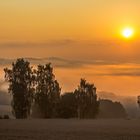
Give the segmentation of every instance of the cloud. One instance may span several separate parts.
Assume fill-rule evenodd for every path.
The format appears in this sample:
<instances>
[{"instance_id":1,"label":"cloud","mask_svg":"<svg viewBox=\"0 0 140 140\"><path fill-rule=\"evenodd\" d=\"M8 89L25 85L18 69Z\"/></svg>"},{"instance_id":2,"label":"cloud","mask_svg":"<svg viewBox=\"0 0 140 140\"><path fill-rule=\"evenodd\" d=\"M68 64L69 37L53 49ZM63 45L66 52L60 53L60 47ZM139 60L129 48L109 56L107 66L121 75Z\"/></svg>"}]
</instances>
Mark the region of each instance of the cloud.
<instances>
[{"instance_id":1,"label":"cloud","mask_svg":"<svg viewBox=\"0 0 140 140\"><path fill-rule=\"evenodd\" d=\"M35 64L38 63L48 63L50 62L55 64L56 63L62 63L63 65L63 62L66 66L67 67L68 65L73 66L78 65L79 68L79 66L88 65L114 65L123 64L127 62L113 61L97 60L83 60L67 59L59 57L55 57L41 58L25 57L24 59L28 60L29 61L34 64L35 62ZM0 65L3 65L10 64L15 61L17 60L15 59L10 59L4 58L0 58Z\"/></svg>"},{"instance_id":2,"label":"cloud","mask_svg":"<svg viewBox=\"0 0 140 140\"><path fill-rule=\"evenodd\" d=\"M88 61L80 60L71 60L58 57L54 57L42 58L36 58L29 57L25 58L25 59L31 62L31 64L41 64L50 63L50 62L56 67L74 68L75 66L75 68L78 67L82 67L88 65L108 65L115 64L119 64L119 62L109 62L101 60ZM12 59L0 58L0 64L1 66L6 65L13 64L11 63L16 61L16 59Z\"/></svg>"},{"instance_id":3,"label":"cloud","mask_svg":"<svg viewBox=\"0 0 140 140\"><path fill-rule=\"evenodd\" d=\"M138 76L136 77L140 76L140 63L136 62L128 63L124 61L123 62L119 61L114 61L96 60L82 60L68 59L57 57L40 58L26 57L25 60L28 60L31 64L32 65L44 64L49 63L51 62L54 68L74 69L79 69L77 68L86 69L91 69L91 71L86 73L86 75L91 76L125 76L129 76L133 77ZM12 64L12 62L15 62L16 60L17 59L12 59L0 58L0 66L8 66Z\"/></svg>"},{"instance_id":4,"label":"cloud","mask_svg":"<svg viewBox=\"0 0 140 140\"><path fill-rule=\"evenodd\" d=\"M12 48L10 47L15 48L23 48L28 47L26 48L31 47L61 47L65 46L65 47L74 45L72 46L74 46L78 43L79 45L79 42L75 40L69 39L63 39L61 40L53 40L41 42L28 42L16 41L12 41L0 42L0 47L7 48Z\"/></svg>"},{"instance_id":5,"label":"cloud","mask_svg":"<svg viewBox=\"0 0 140 140\"><path fill-rule=\"evenodd\" d=\"M0 66L12 64L13 61L16 61L13 59L1 58L0 59Z\"/></svg>"},{"instance_id":6,"label":"cloud","mask_svg":"<svg viewBox=\"0 0 140 140\"><path fill-rule=\"evenodd\" d=\"M135 72L131 71L132 72L124 72L114 73L116 72L112 73L101 74L99 75L110 76L136 76L136 77L140 76L140 70L139 72Z\"/></svg>"},{"instance_id":7,"label":"cloud","mask_svg":"<svg viewBox=\"0 0 140 140\"><path fill-rule=\"evenodd\" d=\"M58 57L49 57L47 58L24 58L27 60L31 62L31 64L38 64L36 65L41 64L52 63L53 66L57 68L79 68L84 66L85 65L87 64L85 63L84 63L81 61L74 60L70 60Z\"/></svg>"}]
</instances>

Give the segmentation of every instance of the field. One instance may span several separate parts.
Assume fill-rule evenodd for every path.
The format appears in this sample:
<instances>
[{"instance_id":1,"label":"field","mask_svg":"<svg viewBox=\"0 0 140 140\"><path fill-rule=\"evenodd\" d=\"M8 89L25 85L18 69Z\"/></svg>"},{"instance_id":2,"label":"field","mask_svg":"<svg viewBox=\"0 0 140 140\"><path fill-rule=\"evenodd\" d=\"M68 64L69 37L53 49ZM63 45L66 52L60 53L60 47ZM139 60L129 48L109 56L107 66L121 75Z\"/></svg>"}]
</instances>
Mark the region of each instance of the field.
<instances>
[{"instance_id":1,"label":"field","mask_svg":"<svg viewBox=\"0 0 140 140\"><path fill-rule=\"evenodd\" d=\"M30 119L26 120L0 120L0 140L140 140L140 120L127 120L123 119L119 120L114 119L108 120L99 119L97 120L79 120L71 119L67 120L59 119L49 120L33 119Z\"/></svg>"}]
</instances>

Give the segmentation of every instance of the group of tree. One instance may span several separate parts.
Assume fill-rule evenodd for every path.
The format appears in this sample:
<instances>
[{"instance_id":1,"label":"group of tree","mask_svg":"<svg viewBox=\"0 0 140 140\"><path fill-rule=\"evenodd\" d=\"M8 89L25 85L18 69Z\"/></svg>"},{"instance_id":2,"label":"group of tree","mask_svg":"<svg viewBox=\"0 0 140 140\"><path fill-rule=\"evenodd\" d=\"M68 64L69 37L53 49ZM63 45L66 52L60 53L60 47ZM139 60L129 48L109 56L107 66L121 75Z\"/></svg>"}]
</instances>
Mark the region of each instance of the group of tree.
<instances>
[{"instance_id":1,"label":"group of tree","mask_svg":"<svg viewBox=\"0 0 140 140\"><path fill-rule=\"evenodd\" d=\"M80 84L76 90L74 92L66 93L65 94L61 96L61 99L59 109L59 113L61 118L81 118L79 119L86 118L95 118L98 113L99 107L99 101L97 100L96 87L94 85L87 82L86 81L85 79L81 79Z\"/></svg>"},{"instance_id":2,"label":"group of tree","mask_svg":"<svg viewBox=\"0 0 140 140\"><path fill-rule=\"evenodd\" d=\"M5 75L5 79L9 84L8 92L12 94L12 112L15 117L19 119L20 118L26 118L31 114L34 112L33 107L38 108L38 109L41 113L43 118L69 118L73 117L84 118L95 118L98 112L99 108L99 101L97 100L96 89L94 85L87 82L86 81L85 79L81 79L80 83L77 89L73 92L65 94L61 94L61 89L58 82L55 78L55 76L53 73L53 69L50 63L45 65L38 65L35 69L29 64L31 63L27 61L22 58L18 59L17 59L15 63L13 61L11 69L7 68L4 69Z\"/></svg>"}]
</instances>

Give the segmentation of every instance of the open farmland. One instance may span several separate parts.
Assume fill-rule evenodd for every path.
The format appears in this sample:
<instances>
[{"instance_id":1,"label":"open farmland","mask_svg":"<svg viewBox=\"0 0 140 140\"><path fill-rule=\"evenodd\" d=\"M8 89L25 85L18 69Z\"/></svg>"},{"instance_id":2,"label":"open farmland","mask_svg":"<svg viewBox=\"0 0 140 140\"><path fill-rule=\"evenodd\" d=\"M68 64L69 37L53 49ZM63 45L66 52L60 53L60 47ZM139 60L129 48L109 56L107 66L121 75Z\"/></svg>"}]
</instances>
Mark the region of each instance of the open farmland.
<instances>
[{"instance_id":1,"label":"open farmland","mask_svg":"<svg viewBox=\"0 0 140 140\"><path fill-rule=\"evenodd\" d=\"M140 140L140 120L136 120L110 119L106 120L102 119L94 120L79 120L71 119L67 120L59 119L50 119L52 120L46 119L28 119L26 120L0 120L0 140Z\"/></svg>"}]
</instances>

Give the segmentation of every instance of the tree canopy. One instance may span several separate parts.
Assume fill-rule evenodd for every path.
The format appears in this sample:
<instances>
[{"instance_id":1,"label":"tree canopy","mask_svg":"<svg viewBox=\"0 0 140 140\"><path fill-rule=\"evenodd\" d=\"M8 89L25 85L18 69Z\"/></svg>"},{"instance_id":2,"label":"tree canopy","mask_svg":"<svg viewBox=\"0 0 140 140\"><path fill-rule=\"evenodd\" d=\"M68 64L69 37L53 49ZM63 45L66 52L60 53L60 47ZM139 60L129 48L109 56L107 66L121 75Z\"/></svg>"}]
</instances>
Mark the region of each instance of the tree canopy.
<instances>
[{"instance_id":1,"label":"tree canopy","mask_svg":"<svg viewBox=\"0 0 140 140\"><path fill-rule=\"evenodd\" d=\"M77 101L77 106L78 118L94 118L98 112L99 104L98 100L97 102L96 86L95 88L94 84L92 84L88 83L85 79L81 79L80 84L78 87L78 89L76 89L74 93L76 97Z\"/></svg>"},{"instance_id":2,"label":"tree canopy","mask_svg":"<svg viewBox=\"0 0 140 140\"><path fill-rule=\"evenodd\" d=\"M53 118L57 116L58 114L57 109L60 98L61 87L60 89L59 84L55 78L55 77L53 73L53 67L52 69L50 62L49 64L43 65L38 65L37 70L34 71L36 76L36 83L35 100L35 104L38 105L39 108L45 118Z\"/></svg>"},{"instance_id":3,"label":"tree canopy","mask_svg":"<svg viewBox=\"0 0 140 140\"><path fill-rule=\"evenodd\" d=\"M25 59L17 59L15 63L12 64L12 68L10 69L6 68L4 69L5 73L5 78L9 83L9 89L8 87L9 92L13 95L12 101L12 105L13 113L16 118L27 118L30 113L31 109L32 102L33 100L34 86L33 82L34 78L32 70L32 67L31 67L29 62L24 60Z\"/></svg>"}]
</instances>

